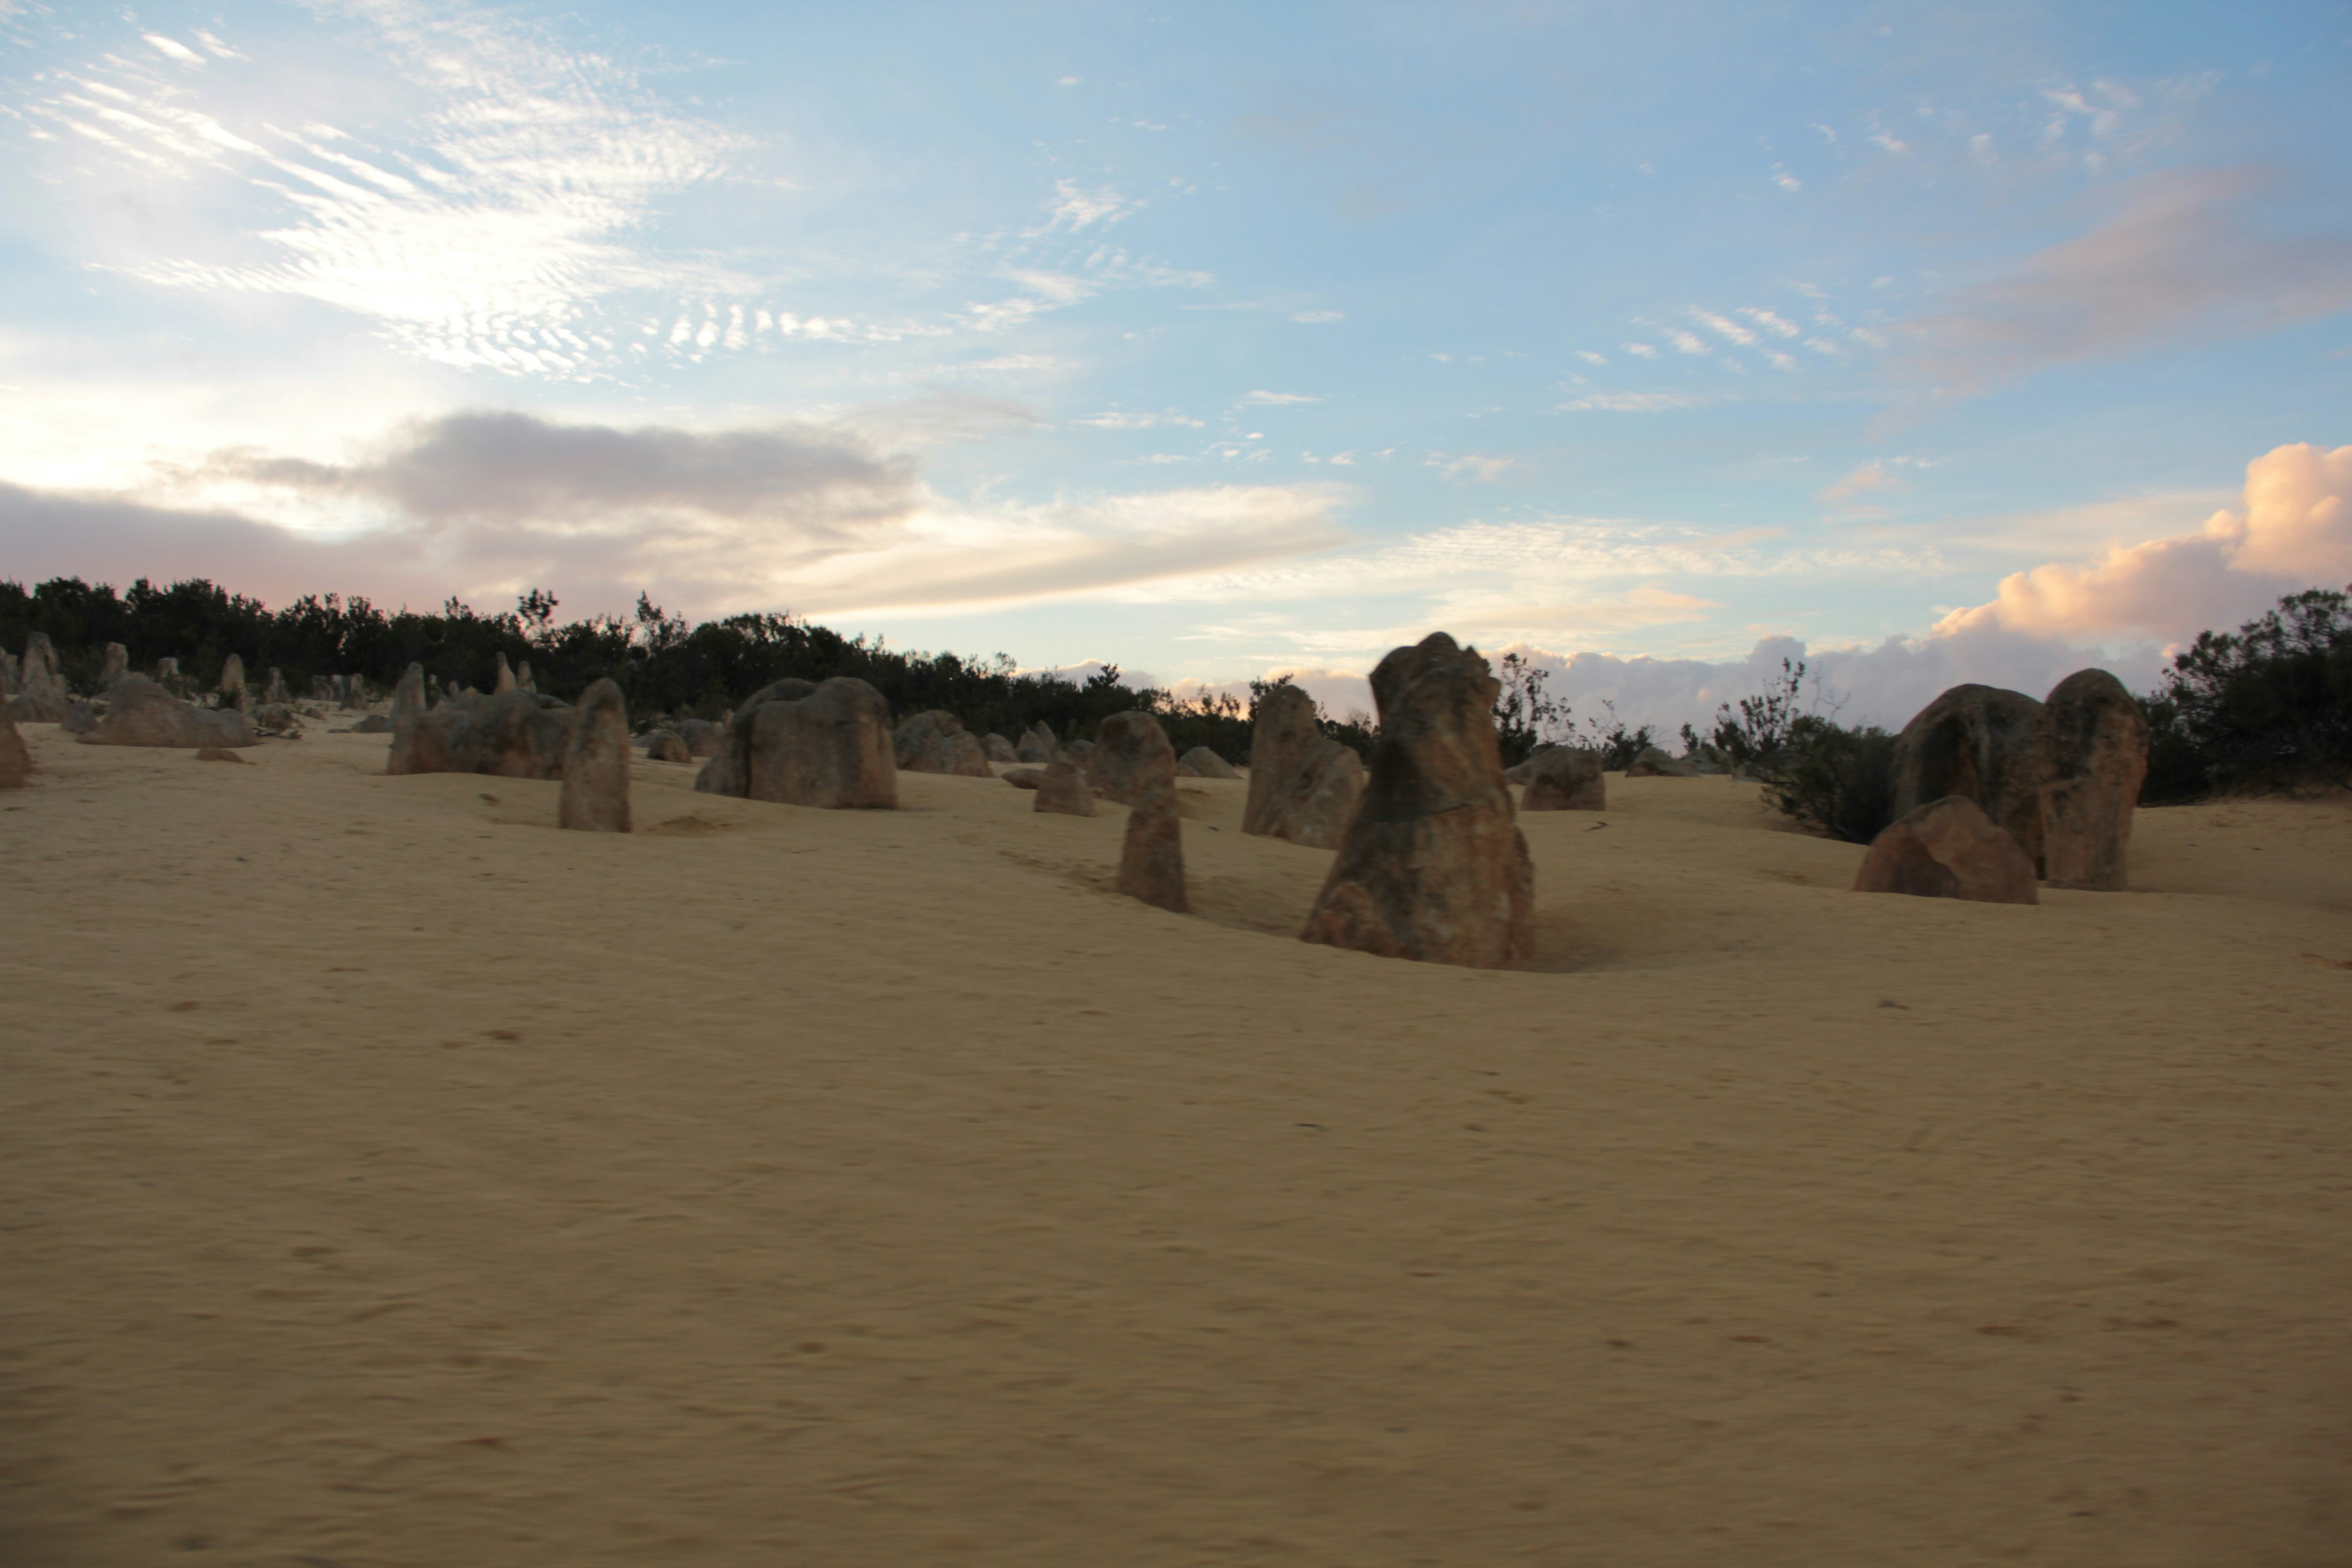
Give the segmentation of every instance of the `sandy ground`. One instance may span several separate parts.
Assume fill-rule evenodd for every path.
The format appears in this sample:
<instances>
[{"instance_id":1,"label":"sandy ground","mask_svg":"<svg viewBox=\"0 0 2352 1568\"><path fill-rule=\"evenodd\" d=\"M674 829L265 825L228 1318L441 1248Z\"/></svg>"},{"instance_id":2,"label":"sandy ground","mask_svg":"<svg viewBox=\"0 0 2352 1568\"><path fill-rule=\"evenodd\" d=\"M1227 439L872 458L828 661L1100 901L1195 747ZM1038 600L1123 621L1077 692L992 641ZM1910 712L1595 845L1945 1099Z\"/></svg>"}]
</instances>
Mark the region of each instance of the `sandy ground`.
<instances>
[{"instance_id":1,"label":"sandy ground","mask_svg":"<svg viewBox=\"0 0 2352 1568\"><path fill-rule=\"evenodd\" d=\"M1185 845L1202 919L1159 913L1108 891L1124 816L1044 817L1002 783L904 775L898 814L827 813L692 795L688 768L639 764L635 837L556 833L554 784L382 774L383 738L316 734L211 765L184 753L87 748L31 726L38 778L0 801L0 1563L341 1565L829 1564L2346 1564L2352 1538L2352 805L2263 801L2143 813L2131 894L2048 893L2038 909L1848 894L1859 850L1789 832L1728 780L1612 780L1609 813L1532 816L1542 952L1528 972L1478 973L1375 960L1292 940L1329 856L1238 833L1242 784L1189 780Z\"/></svg>"}]
</instances>

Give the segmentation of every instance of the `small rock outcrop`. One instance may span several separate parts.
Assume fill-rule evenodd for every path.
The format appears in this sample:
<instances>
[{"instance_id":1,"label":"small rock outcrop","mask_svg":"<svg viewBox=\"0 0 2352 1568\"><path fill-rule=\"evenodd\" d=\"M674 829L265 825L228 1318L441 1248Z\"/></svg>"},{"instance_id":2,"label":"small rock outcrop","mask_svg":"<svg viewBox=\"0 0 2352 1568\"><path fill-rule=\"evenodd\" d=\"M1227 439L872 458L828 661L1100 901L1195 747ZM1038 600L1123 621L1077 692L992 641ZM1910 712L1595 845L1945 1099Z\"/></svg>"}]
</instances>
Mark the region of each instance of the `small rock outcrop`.
<instances>
[{"instance_id":1,"label":"small rock outcrop","mask_svg":"<svg viewBox=\"0 0 2352 1568\"><path fill-rule=\"evenodd\" d=\"M497 696L465 695L407 721L395 722L386 773L395 774L457 773L543 780L561 778L572 724L572 710L539 695L512 690Z\"/></svg>"},{"instance_id":2,"label":"small rock outcrop","mask_svg":"<svg viewBox=\"0 0 2352 1568\"><path fill-rule=\"evenodd\" d=\"M1183 754L1178 761L1179 775L1232 780L1241 778L1240 773L1216 753L1204 746L1196 746Z\"/></svg>"},{"instance_id":3,"label":"small rock outcrop","mask_svg":"<svg viewBox=\"0 0 2352 1568\"><path fill-rule=\"evenodd\" d=\"M2126 886L2126 858L2134 810L2147 767L2149 735L2147 719L2128 690L2110 672L2094 668L2077 672L2062 680L2042 703L2037 729L2043 868L2053 886L2095 890L2120 890Z\"/></svg>"},{"instance_id":4,"label":"small rock outcrop","mask_svg":"<svg viewBox=\"0 0 2352 1568\"><path fill-rule=\"evenodd\" d=\"M632 827L629 791L630 752L625 700L616 682L602 678L588 688L574 708L562 763L558 821L559 828L627 833Z\"/></svg>"},{"instance_id":5,"label":"small rock outcrop","mask_svg":"<svg viewBox=\"0 0 2352 1568\"><path fill-rule=\"evenodd\" d=\"M1108 770L1124 782L1130 806L1115 886L1118 892L1178 914L1190 912L1184 881L1181 825L1176 791L1175 754L1156 718L1148 712L1132 710L1108 717L1098 727L1095 773L1097 789L1102 773Z\"/></svg>"},{"instance_id":6,"label":"small rock outcrop","mask_svg":"<svg viewBox=\"0 0 2352 1568\"><path fill-rule=\"evenodd\" d=\"M898 726L893 742L897 767L905 771L986 778L994 776L978 738L965 731L960 719L943 710L930 710L911 716Z\"/></svg>"},{"instance_id":7,"label":"small rock outcrop","mask_svg":"<svg viewBox=\"0 0 2352 1568\"><path fill-rule=\"evenodd\" d=\"M674 763L690 763L696 760L680 736L669 731L662 731L655 733L646 751L648 760Z\"/></svg>"},{"instance_id":8,"label":"small rock outcrop","mask_svg":"<svg viewBox=\"0 0 2352 1568\"><path fill-rule=\"evenodd\" d=\"M856 678L835 677L817 685L795 679L776 682L751 698L729 722L722 742L696 779L696 790L777 803L837 809L894 809L897 804L896 770L887 702L873 686Z\"/></svg>"},{"instance_id":9,"label":"small rock outcrop","mask_svg":"<svg viewBox=\"0 0 2352 1568\"><path fill-rule=\"evenodd\" d=\"M268 670L263 700L268 704L282 707L290 707L293 702L293 698L278 668L273 667Z\"/></svg>"},{"instance_id":10,"label":"small rock outcrop","mask_svg":"<svg viewBox=\"0 0 2352 1568\"><path fill-rule=\"evenodd\" d=\"M1313 700L1302 689L1287 685L1269 689L1260 700L1253 729L1248 789L1242 824L1244 833L1281 837L1309 847L1328 848L1338 845L1365 788L1365 769L1358 753L1320 732Z\"/></svg>"},{"instance_id":11,"label":"small rock outcrop","mask_svg":"<svg viewBox=\"0 0 2352 1568\"><path fill-rule=\"evenodd\" d=\"M518 663L514 675L517 689L536 693L537 689L528 658Z\"/></svg>"},{"instance_id":12,"label":"small rock outcrop","mask_svg":"<svg viewBox=\"0 0 2352 1568\"><path fill-rule=\"evenodd\" d=\"M17 694L7 702L7 714L16 722L60 723L68 713L69 694L58 668L53 645L46 633L35 632L28 635L26 649L17 670Z\"/></svg>"},{"instance_id":13,"label":"small rock outcrop","mask_svg":"<svg viewBox=\"0 0 2352 1568\"><path fill-rule=\"evenodd\" d=\"M2011 835L2038 869L2043 858L2037 736L2042 704L2020 692L1969 683L1946 690L1908 722L1899 735L1895 749L1893 811L1898 818L1946 795L1960 795L1976 803L1989 818Z\"/></svg>"},{"instance_id":14,"label":"small rock outcrop","mask_svg":"<svg viewBox=\"0 0 2352 1568\"><path fill-rule=\"evenodd\" d=\"M77 699L69 701L65 717L58 722L61 732L79 736L93 732L97 728L98 713L89 701Z\"/></svg>"},{"instance_id":15,"label":"small rock outcrop","mask_svg":"<svg viewBox=\"0 0 2352 1568\"><path fill-rule=\"evenodd\" d=\"M679 721L675 730L691 759L698 760L715 755L723 742L725 734L723 725L701 719L689 717Z\"/></svg>"},{"instance_id":16,"label":"small rock outcrop","mask_svg":"<svg viewBox=\"0 0 2352 1568\"><path fill-rule=\"evenodd\" d=\"M992 764L1012 764L1021 761L1013 745L1003 735L992 731L980 738L984 758Z\"/></svg>"},{"instance_id":17,"label":"small rock outcrop","mask_svg":"<svg viewBox=\"0 0 2352 1568\"><path fill-rule=\"evenodd\" d=\"M1624 772L1627 778L1643 777L1662 777L1688 778L1700 776L1702 770L1697 764L1675 758L1656 747L1645 747L1630 761Z\"/></svg>"},{"instance_id":18,"label":"small rock outcrop","mask_svg":"<svg viewBox=\"0 0 2352 1568\"><path fill-rule=\"evenodd\" d=\"M496 673L491 695L501 695L519 689L515 674L503 652L497 654Z\"/></svg>"},{"instance_id":19,"label":"small rock outcrop","mask_svg":"<svg viewBox=\"0 0 2352 1568\"><path fill-rule=\"evenodd\" d=\"M109 642L104 647L98 681L98 689L100 693L110 691L115 683L129 672L130 660L127 647L120 642Z\"/></svg>"},{"instance_id":20,"label":"small rock outcrop","mask_svg":"<svg viewBox=\"0 0 2352 1568\"><path fill-rule=\"evenodd\" d=\"M225 702L233 700L243 700L247 684L241 655L232 652L226 657L217 689Z\"/></svg>"},{"instance_id":21,"label":"small rock outcrop","mask_svg":"<svg viewBox=\"0 0 2352 1568\"><path fill-rule=\"evenodd\" d=\"M1015 767L999 774L1000 778L1013 787L1024 790L1034 790L1038 788L1044 775L1044 769L1033 767Z\"/></svg>"},{"instance_id":22,"label":"small rock outcrop","mask_svg":"<svg viewBox=\"0 0 2352 1568\"><path fill-rule=\"evenodd\" d=\"M1097 726L1097 740L1082 766L1090 785L1097 796L1131 806L1157 773L1160 750L1168 748L1164 733L1152 715L1138 709L1112 716ZM1172 748L1168 757L1170 777L1175 776ZM1150 734L1158 737L1157 747L1144 738L1147 727Z\"/></svg>"},{"instance_id":23,"label":"small rock outcrop","mask_svg":"<svg viewBox=\"0 0 2352 1568\"><path fill-rule=\"evenodd\" d=\"M1853 886L1855 892L1904 894L2003 903L2037 904L2035 867L2012 835L1993 823L1974 800L1951 795L1916 808L1884 829L1869 847Z\"/></svg>"},{"instance_id":24,"label":"small rock outcrop","mask_svg":"<svg viewBox=\"0 0 2352 1568\"><path fill-rule=\"evenodd\" d=\"M1082 770L1068 761L1056 761L1045 768L1032 786L1037 792L1033 810L1089 817L1096 815L1095 795Z\"/></svg>"},{"instance_id":25,"label":"small rock outcrop","mask_svg":"<svg viewBox=\"0 0 2352 1568\"><path fill-rule=\"evenodd\" d=\"M1391 650L1370 676L1381 723L1368 782L1301 938L1380 955L1484 967L1505 965L1532 952L1533 868L1503 775L1492 711L1500 687L1482 656L1437 632L1416 646Z\"/></svg>"},{"instance_id":26,"label":"small rock outcrop","mask_svg":"<svg viewBox=\"0 0 2352 1568\"><path fill-rule=\"evenodd\" d=\"M27 784L32 766L29 752L13 721L4 709L0 709L0 789L23 787Z\"/></svg>"},{"instance_id":27,"label":"small rock outcrop","mask_svg":"<svg viewBox=\"0 0 2352 1568\"><path fill-rule=\"evenodd\" d=\"M211 746L199 748L194 753L194 760L201 762L217 763L244 763L247 759L237 751Z\"/></svg>"},{"instance_id":28,"label":"small rock outcrop","mask_svg":"<svg viewBox=\"0 0 2352 1568\"><path fill-rule=\"evenodd\" d=\"M233 709L207 710L177 699L157 683L134 674L118 682L105 714L81 740L82 743L179 748L237 748L257 743L253 728L246 716Z\"/></svg>"},{"instance_id":29,"label":"small rock outcrop","mask_svg":"<svg viewBox=\"0 0 2352 1568\"><path fill-rule=\"evenodd\" d=\"M390 731L394 727L389 718L382 714L368 714L357 721L350 729L350 732L366 734L385 733Z\"/></svg>"},{"instance_id":30,"label":"small rock outcrop","mask_svg":"<svg viewBox=\"0 0 2352 1568\"><path fill-rule=\"evenodd\" d=\"M1050 728L1039 721L1024 732L1014 746L1015 760L1021 763L1040 764L1050 763L1059 758L1060 747Z\"/></svg>"},{"instance_id":31,"label":"small rock outcrop","mask_svg":"<svg viewBox=\"0 0 2352 1568\"><path fill-rule=\"evenodd\" d=\"M1524 791L1519 805L1520 811L1605 811L1606 788L1601 752L1568 747L1553 747L1536 754L1521 766L1527 770Z\"/></svg>"},{"instance_id":32,"label":"small rock outcrop","mask_svg":"<svg viewBox=\"0 0 2352 1568\"><path fill-rule=\"evenodd\" d=\"M0 697L13 697L18 690L17 663L15 656L0 648Z\"/></svg>"}]
</instances>

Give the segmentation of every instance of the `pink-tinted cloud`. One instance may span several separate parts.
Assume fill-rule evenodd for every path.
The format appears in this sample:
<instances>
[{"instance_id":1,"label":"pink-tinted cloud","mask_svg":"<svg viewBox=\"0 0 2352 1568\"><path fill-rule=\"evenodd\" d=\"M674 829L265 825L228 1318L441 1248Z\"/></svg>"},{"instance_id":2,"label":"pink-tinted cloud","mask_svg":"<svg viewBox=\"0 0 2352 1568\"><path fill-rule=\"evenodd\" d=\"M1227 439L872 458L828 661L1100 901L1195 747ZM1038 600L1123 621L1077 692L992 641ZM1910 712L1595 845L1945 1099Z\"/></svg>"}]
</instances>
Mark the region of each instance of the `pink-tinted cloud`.
<instances>
[{"instance_id":1,"label":"pink-tinted cloud","mask_svg":"<svg viewBox=\"0 0 2352 1568\"><path fill-rule=\"evenodd\" d=\"M2252 208L2273 178L2259 169L2179 171L2147 177L2126 188L2117 211L2086 233L2028 258L2009 273L1958 295L1947 308L1906 324L1915 363L1939 388L1965 394L2063 363L2119 354L2152 342L2207 333L2263 330L2352 309L2352 237L2340 231L2288 235L2264 230Z\"/></svg>"},{"instance_id":2,"label":"pink-tinted cloud","mask_svg":"<svg viewBox=\"0 0 2352 1568\"><path fill-rule=\"evenodd\" d=\"M1948 614L1934 628L1938 637L1998 629L2039 637L2091 641L2123 637L2179 643L2207 628L2233 626L2264 609L2284 593L2352 580L2352 445L2330 451L2299 443L2276 448L2248 465L2243 511L2217 511L2200 531L2117 546L2090 563L2052 563L2004 577L1992 602Z\"/></svg>"}]
</instances>

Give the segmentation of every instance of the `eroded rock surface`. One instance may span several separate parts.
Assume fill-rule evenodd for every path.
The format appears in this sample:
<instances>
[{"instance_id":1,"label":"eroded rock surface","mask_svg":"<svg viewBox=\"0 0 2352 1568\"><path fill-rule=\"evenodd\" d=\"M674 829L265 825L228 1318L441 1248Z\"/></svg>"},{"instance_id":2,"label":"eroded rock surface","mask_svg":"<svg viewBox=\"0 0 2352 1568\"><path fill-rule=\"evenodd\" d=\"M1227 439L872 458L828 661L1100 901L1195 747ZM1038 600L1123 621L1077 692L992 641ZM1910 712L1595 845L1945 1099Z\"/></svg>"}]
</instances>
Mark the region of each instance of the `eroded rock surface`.
<instances>
[{"instance_id":1,"label":"eroded rock surface","mask_svg":"<svg viewBox=\"0 0 2352 1568\"><path fill-rule=\"evenodd\" d=\"M961 720L943 710L930 710L913 715L898 725L893 740L896 765L905 771L987 778L994 776L979 740L965 731Z\"/></svg>"},{"instance_id":2,"label":"eroded rock surface","mask_svg":"<svg viewBox=\"0 0 2352 1568\"><path fill-rule=\"evenodd\" d=\"M1183 754L1178 761L1179 775L1222 779L1238 779L1243 775L1216 752L1204 746L1196 746Z\"/></svg>"},{"instance_id":3,"label":"eroded rock surface","mask_svg":"<svg viewBox=\"0 0 2352 1568\"><path fill-rule=\"evenodd\" d=\"M1097 814L1095 795L1082 770L1068 761L1057 761L1047 765L1038 775L1034 785L1037 794L1033 810L1091 817Z\"/></svg>"},{"instance_id":4,"label":"eroded rock surface","mask_svg":"<svg viewBox=\"0 0 2352 1568\"><path fill-rule=\"evenodd\" d=\"M630 750L625 700L618 685L608 678L593 682L575 705L562 763L558 825L560 828L626 833L632 828L629 792Z\"/></svg>"},{"instance_id":5,"label":"eroded rock surface","mask_svg":"<svg viewBox=\"0 0 2352 1568\"><path fill-rule=\"evenodd\" d=\"M990 732L980 738L984 756L992 764L1011 764L1022 761L1012 742L1000 733Z\"/></svg>"},{"instance_id":6,"label":"eroded rock surface","mask_svg":"<svg viewBox=\"0 0 2352 1568\"><path fill-rule=\"evenodd\" d=\"M648 760L675 763L689 763L696 760L680 736L669 731L661 731L654 734L647 748Z\"/></svg>"},{"instance_id":7,"label":"eroded rock surface","mask_svg":"<svg viewBox=\"0 0 2352 1568\"><path fill-rule=\"evenodd\" d=\"M1916 808L1886 827L1870 845L1853 887L1856 892L1895 893L1991 902L2037 904L2035 867L2011 834L1995 824L1974 800L1954 794Z\"/></svg>"},{"instance_id":8,"label":"eroded rock surface","mask_svg":"<svg viewBox=\"0 0 2352 1568\"><path fill-rule=\"evenodd\" d=\"M1040 721L1032 725L1019 739L1014 747L1017 761L1026 763L1045 764L1057 760L1060 754L1060 747L1050 728Z\"/></svg>"},{"instance_id":9,"label":"eroded rock surface","mask_svg":"<svg viewBox=\"0 0 2352 1568\"><path fill-rule=\"evenodd\" d=\"M2147 766L2148 724L2133 695L2108 671L2094 668L2077 672L2060 681L2042 705L2037 729L2043 868L2053 885L2096 890L2121 890L2126 884L2126 857L2136 805Z\"/></svg>"},{"instance_id":10,"label":"eroded rock surface","mask_svg":"<svg viewBox=\"0 0 2352 1568\"><path fill-rule=\"evenodd\" d=\"M174 697L157 683L140 676L128 676L117 683L106 713L89 732L80 737L82 743L179 748L242 747L257 743L247 717L233 709L205 710Z\"/></svg>"},{"instance_id":11,"label":"eroded rock surface","mask_svg":"<svg viewBox=\"0 0 2352 1568\"><path fill-rule=\"evenodd\" d=\"M119 642L109 642L104 647L98 682L99 690L102 693L110 690L113 685L129 672L129 655L126 646Z\"/></svg>"},{"instance_id":12,"label":"eroded rock surface","mask_svg":"<svg viewBox=\"0 0 2352 1568\"><path fill-rule=\"evenodd\" d=\"M696 780L696 790L784 804L838 809L892 809L897 805L896 763L887 700L869 684L855 678L836 677L817 685L797 679L778 682L754 694L730 721L721 743Z\"/></svg>"},{"instance_id":13,"label":"eroded rock surface","mask_svg":"<svg viewBox=\"0 0 2352 1568\"><path fill-rule=\"evenodd\" d=\"M1606 791L1601 752L1571 747L1554 747L1536 754L1522 765L1526 770L1525 789L1518 808L1523 811L1605 811Z\"/></svg>"},{"instance_id":14,"label":"eroded rock surface","mask_svg":"<svg viewBox=\"0 0 2352 1568\"><path fill-rule=\"evenodd\" d=\"M19 788L27 784L32 768L29 752L13 721L5 710L0 710L0 788Z\"/></svg>"},{"instance_id":15,"label":"eroded rock surface","mask_svg":"<svg viewBox=\"0 0 2352 1568\"><path fill-rule=\"evenodd\" d=\"M1117 776L1130 805L1115 885L1117 891L1172 912L1189 912L1184 879L1174 752L1156 718L1146 711L1133 710L1111 716L1099 725L1093 778L1097 791L1106 772Z\"/></svg>"},{"instance_id":16,"label":"eroded rock surface","mask_svg":"<svg viewBox=\"0 0 2352 1568\"><path fill-rule=\"evenodd\" d=\"M2042 705L2021 693L1972 683L1946 690L1905 726L1895 744L1893 811L1900 817L1946 795L1958 795L1975 802L1990 820L2011 834L2038 868L2043 857L2037 733Z\"/></svg>"},{"instance_id":17,"label":"eroded rock surface","mask_svg":"<svg viewBox=\"0 0 2352 1568\"><path fill-rule=\"evenodd\" d=\"M1532 952L1533 867L1504 778L1491 710L1500 689L1483 657L1438 632L1416 646L1394 649L1374 670L1371 679L1381 728L1364 793L1341 838L1334 862L1301 939L1388 956L1492 968Z\"/></svg>"},{"instance_id":18,"label":"eroded rock surface","mask_svg":"<svg viewBox=\"0 0 2352 1568\"><path fill-rule=\"evenodd\" d=\"M1337 847L1365 787L1365 769L1358 753L1320 732L1313 700L1298 688L1278 685L1261 697L1253 729L1248 790L1242 824L1244 833L1282 837L1310 847Z\"/></svg>"},{"instance_id":19,"label":"eroded rock surface","mask_svg":"<svg viewBox=\"0 0 2352 1568\"><path fill-rule=\"evenodd\" d=\"M464 695L395 726L386 772L392 773L459 773L546 780L561 778L573 710L545 697L512 689L498 696Z\"/></svg>"}]
</instances>

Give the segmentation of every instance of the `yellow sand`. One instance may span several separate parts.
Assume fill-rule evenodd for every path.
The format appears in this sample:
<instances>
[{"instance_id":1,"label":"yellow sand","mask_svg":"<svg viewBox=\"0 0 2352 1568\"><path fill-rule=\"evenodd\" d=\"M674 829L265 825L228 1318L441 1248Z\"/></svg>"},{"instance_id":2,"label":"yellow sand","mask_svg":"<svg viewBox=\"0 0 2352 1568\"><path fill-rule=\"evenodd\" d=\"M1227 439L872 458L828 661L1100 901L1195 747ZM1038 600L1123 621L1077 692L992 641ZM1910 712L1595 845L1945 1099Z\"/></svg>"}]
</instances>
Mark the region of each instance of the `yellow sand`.
<instances>
[{"instance_id":1,"label":"yellow sand","mask_svg":"<svg viewBox=\"0 0 2352 1568\"><path fill-rule=\"evenodd\" d=\"M829 1564L2344 1564L2352 1540L2352 805L2266 801L2142 813L2129 895L2049 892L2037 909L1849 894L1858 849L1789 832L1743 784L1610 778L1610 812L1531 816L1542 951L1531 972L1488 973L1376 960L1292 940L1329 856L1239 834L1240 784L1187 781L1185 845L1202 919L1155 912L1108 890L1125 814L1047 817L1003 783L902 775L898 814L828 813L692 795L688 768L639 764L635 837L556 832L554 784L382 774L383 738L316 734L217 765L178 752L88 748L35 726L36 785L0 798L0 1563L337 1565Z\"/></svg>"}]
</instances>

